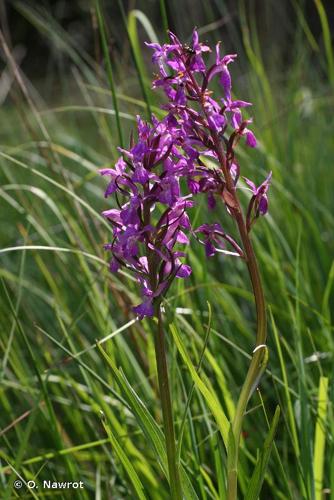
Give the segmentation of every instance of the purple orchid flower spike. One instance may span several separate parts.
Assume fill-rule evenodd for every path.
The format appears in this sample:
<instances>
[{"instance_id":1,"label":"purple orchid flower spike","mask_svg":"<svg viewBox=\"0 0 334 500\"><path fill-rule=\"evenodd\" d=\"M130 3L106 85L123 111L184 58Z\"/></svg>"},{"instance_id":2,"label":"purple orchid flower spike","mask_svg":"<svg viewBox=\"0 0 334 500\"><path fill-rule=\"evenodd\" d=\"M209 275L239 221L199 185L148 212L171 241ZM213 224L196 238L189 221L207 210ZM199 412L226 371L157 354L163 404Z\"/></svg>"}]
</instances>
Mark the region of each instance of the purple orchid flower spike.
<instances>
[{"instance_id":1,"label":"purple orchid flower spike","mask_svg":"<svg viewBox=\"0 0 334 500\"><path fill-rule=\"evenodd\" d=\"M245 137L247 146L256 147L256 137L249 128L252 120L243 118L241 110L252 105L248 102L231 98L232 83L229 65L236 59L236 54L220 55L220 42L216 46L215 64L207 68L203 57L211 52L210 46L200 42L196 28L192 35L190 46L183 45L173 33L169 32L170 43L161 45L156 43L147 44L153 51L152 61L157 65L160 74L154 83L155 88L163 88L169 103L163 107L167 113L161 121L152 115L152 125L137 116L138 140L127 150L121 149L122 157L117 161L115 167L101 170L101 174L111 178L104 196L123 195L116 199L126 199L118 209L112 209L103 213L114 227L114 241L109 248L113 255L111 269L116 270L123 266L131 269L143 286L143 275L145 275L145 291L150 290L150 295L145 295L142 305L136 308L135 312L151 314L153 303L160 299L156 291L164 295L175 277L187 277L190 273L190 268L180 261L179 245L190 244L186 232L191 230L187 211L193 204L190 198L203 194L207 195L209 210L214 211L218 199L223 200L229 215L233 217L237 202L234 194L238 186L240 168L235 156L235 147L240 137ZM201 226L196 234L202 233L207 255L212 255L228 241L234 248L236 254L242 256L243 252L235 240L213 224ZM269 177L257 188L250 180L246 180L253 192L247 222L249 228L255 218L266 213L268 206L267 193L270 181ZM215 75L218 75L225 95L216 101L207 87ZM147 259L148 267L145 272L139 262L144 255ZM211 159L211 168L206 167L204 157ZM188 193L182 193L181 185L188 187ZM217 147L218 137L223 138L221 147ZM164 216L156 217L161 206ZM226 137L232 127L232 132Z\"/></svg>"}]
</instances>

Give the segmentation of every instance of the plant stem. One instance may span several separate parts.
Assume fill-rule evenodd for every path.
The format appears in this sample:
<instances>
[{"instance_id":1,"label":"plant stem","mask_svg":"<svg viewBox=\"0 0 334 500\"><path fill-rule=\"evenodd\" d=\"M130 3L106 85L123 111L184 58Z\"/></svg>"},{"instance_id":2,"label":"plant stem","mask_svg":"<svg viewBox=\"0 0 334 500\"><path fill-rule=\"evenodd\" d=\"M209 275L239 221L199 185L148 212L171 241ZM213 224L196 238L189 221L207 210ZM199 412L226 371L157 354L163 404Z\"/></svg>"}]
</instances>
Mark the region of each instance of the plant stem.
<instances>
[{"instance_id":1,"label":"plant stem","mask_svg":"<svg viewBox=\"0 0 334 500\"><path fill-rule=\"evenodd\" d=\"M265 344L267 335L266 324L266 311L265 302L261 279L257 263L250 236L242 209L230 171L228 166L221 139L215 129L209 126L211 135L218 158L226 183L225 187L232 200L231 206L229 203L229 207L232 216L236 222L242 243L249 274L251 280L256 309L257 318L256 341L251 362L237 402L236 411L231 427L227 452L227 466L228 470L227 485L227 500L237 500L238 453L243 419L247 404L266 366L268 355L268 351ZM188 70L188 74L197 95L204 114L208 117L205 105L204 92L199 86L192 72Z\"/></svg>"},{"instance_id":2,"label":"plant stem","mask_svg":"<svg viewBox=\"0 0 334 500\"><path fill-rule=\"evenodd\" d=\"M238 451L243 419L247 404L264 370L267 359L267 349L265 345L267 335L266 328L266 311L265 302L261 279L255 255L249 233L247 229L241 206L228 168L226 164L226 159L222 147L221 142L216 132L212 131L212 135L220 163L225 177L227 190L233 197L235 205L231 210L232 215L236 222L242 242L247 265L252 285L256 308L257 320L256 341L252 359L237 403L235 415L232 424L232 436L233 442L229 444L228 455L228 466L227 495L228 500L237 500Z\"/></svg>"},{"instance_id":3,"label":"plant stem","mask_svg":"<svg viewBox=\"0 0 334 500\"><path fill-rule=\"evenodd\" d=\"M168 467L170 491L172 500L183 500L179 471L179 466L177 462L176 456L175 435L169 381L166 354L166 345L161 312L160 304L156 304L156 314L158 321L158 328L155 337L155 351L157 367L161 403L163 419L163 424L166 444Z\"/></svg>"}]
</instances>

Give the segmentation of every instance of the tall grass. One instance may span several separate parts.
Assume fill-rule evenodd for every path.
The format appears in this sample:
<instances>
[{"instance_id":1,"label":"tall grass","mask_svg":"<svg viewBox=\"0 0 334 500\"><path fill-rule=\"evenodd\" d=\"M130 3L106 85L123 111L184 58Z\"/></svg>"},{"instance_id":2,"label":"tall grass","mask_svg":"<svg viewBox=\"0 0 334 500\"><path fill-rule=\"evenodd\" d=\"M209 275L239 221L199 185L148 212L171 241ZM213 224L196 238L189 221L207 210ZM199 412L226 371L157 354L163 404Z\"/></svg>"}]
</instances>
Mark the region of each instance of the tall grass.
<instances>
[{"instance_id":1,"label":"tall grass","mask_svg":"<svg viewBox=\"0 0 334 500\"><path fill-rule=\"evenodd\" d=\"M102 245L110 239L110 230L99 214L104 207L103 183L96 170L115 161L120 134L127 145L135 114L159 106L158 98L150 93L148 79L152 70L143 41L156 33L162 41L167 22L185 40L197 24L204 38L222 39L229 50L239 52L239 63L235 66L234 91L253 102L254 127L261 144L256 152L239 152L244 171L260 181L268 170L273 170L269 217L258 223L255 238L269 309L269 363L257 393L252 397L244 424L241 454L240 490L245 499L258 497L258 484L263 483L260 499L317 499L334 492L333 403L332 375L334 349L332 319L333 302L334 156L333 130L332 51L327 13L322 2L315 2L323 33L317 38L304 15L303 2L294 1L283 32L278 36L267 6L262 17L245 2L234 3L230 10L223 2L175 2L158 2L152 13L147 3L138 3L137 13L113 18L102 8L100 19L106 72L68 36L49 13L33 3L16 2L17 14L28 19L66 60L68 72L59 76L66 93L53 99L44 85L41 96L5 52L7 74L16 71L8 100L1 109L0 188L1 246L0 250L1 410L0 486L1 498L8 499L23 494L38 498L43 480L84 481L84 489L51 493L62 498L138 498L168 499L166 451L162 434L151 321L134 321L130 306L138 301L136 285L128 274L110 275ZM178 451L182 466L181 477L186 498L225 499L225 492L224 413L233 418L236 400L251 356L255 318L250 285L242 268L224 256L208 261L199 246L192 245L187 256L194 270L192 279L175 285L166 305L169 326L169 366L177 437L183 434ZM35 481L40 490L14 490L13 480ZM262 23L266 16L274 36L264 35ZM119 48L107 53L111 38ZM203 217L200 205L193 217ZM282 409L278 425L276 407Z\"/></svg>"}]
</instances>

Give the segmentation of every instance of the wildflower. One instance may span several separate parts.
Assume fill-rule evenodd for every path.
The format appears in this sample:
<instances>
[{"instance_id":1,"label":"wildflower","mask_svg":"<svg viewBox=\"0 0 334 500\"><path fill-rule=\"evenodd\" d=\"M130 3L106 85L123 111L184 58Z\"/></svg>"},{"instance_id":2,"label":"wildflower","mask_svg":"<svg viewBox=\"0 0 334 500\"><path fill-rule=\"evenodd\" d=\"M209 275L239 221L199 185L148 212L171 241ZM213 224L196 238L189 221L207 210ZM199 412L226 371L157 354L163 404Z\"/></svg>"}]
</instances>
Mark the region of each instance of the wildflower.
<instances>
[{"instance_id":1,"label":"wildflower","mask_svg":"<svg viewBox=\"0 0 334 500\"><path fill-rule=\"evenodd\" d=\"M199 41L198 32L193 30L191 46L183 45L173 33L169 32L170 43L162 45L154 43L148 45L153 51L152 61L157 64L159 73L153 83L153 88L162 88L169 102L162 107L167 115L160 121L153 115L152 126L137 117L138 140L127 149L120 150L123 155L112 169L103 169L100 173L111 178L105 195L114 194L119 207L104 211L104 215L113 226L113 240L104 247L112 253L110 268L115 273L122 266L132 271L141 287L142 302L133 309L140 318L157 314L158 330L155 340L160 392L165 403L162 408L164 421L173 422L172 407L169 391L160 303L175 278L186 279L191 273L191 267L183 261L191 233L205 246L206 255L210 257L219 252L245 258L252 285L257 315L256 346L231 427L231 439L227 444L227 488L231 498L237 498L238 451L243 419L248 401L261 376L266 363L266 310L260 275L249 232L257 217L267 214L271 172L260 186L244 178L252 193L245 218L237 193L240 175L240 167L236 155L236 147L241 137L245 139L246 145L253 148L258 143L250 127L252 119L243 117L243 110L252 103L232 98L232 82L230 67L237 54L221 55L219 42L216 46L215 62L210 66L205 65L204 55L210 53L210 48ZM208 207L213 211L219 199L238 228L240 244L217 223L206 223L193 230L188 213L201 193L208 197ZM181 498L182 494L178 471L173 465L176 454L173 427L165 426L166 443L173 444L167 448L170 483L173 498ZM217 74L223 93L218 100L213 98L209 85ZM122 205L119 201L120 195L126 198ZM229 244L234 251L224 250Z\"/></svg>"},{"instance_id":2,"label":"wildflower","mask_svg":"<svg viewBox=\"0 0 334 500\"><path fill-rule=\"evenodd\" d=\"M159 121L154 115L150 124L137 117L137 141L132 141L128 149L119 149L122 154L113 168L101 169L101 175L111 178L104 196L114 195L119 206L103 213L113 227L113 241L105 246L112 254L110 269L116 273L120 267L125 267L133 272L141 287L142 303L133 309L140 317L154 315L154 304L159 302L175 278L187 278L191 272L191 267L183 262L185 255L182 248L189 244L189 235L194 234L205 246L207 256L213 256L218 250L243 257L243 251L234 238L224 232L220 224L205 224L193 231L187 211L196 203L195 198L202 193L207 195L208 207L213 212L219 199L225 204L228 214L233 217L238 206L235 196L240 174L240 167L235 155L235 148L240 138L245 137L247 146L256 147L256 137L249 127L253 120L243 118L242 111L252 103L232 98L232 82L229 66L236 58L236 54L220 56L220 44L216 44L215 61L213 65L207 66L203 57L211 52L210 47L199 41L198 31L194 30L190 46L183 45L173 33L169 32L170 43L162 45L151 43L146 45L153 50L152 61L157 65L159 73L153 84L154 88L160 88L165 92L168 102L161 107L166 111L165 117ZM269 177L257 188L250 180L245 179L253 194L249 207L247 219L248 231L257 216L266 214L268 205L267 193L270 181ZM209 88L209 84L217 74L223 90L223 96L216 100ZM234 252L224 251L225 243L232 245Z\"/></svg>"}]
</instances>

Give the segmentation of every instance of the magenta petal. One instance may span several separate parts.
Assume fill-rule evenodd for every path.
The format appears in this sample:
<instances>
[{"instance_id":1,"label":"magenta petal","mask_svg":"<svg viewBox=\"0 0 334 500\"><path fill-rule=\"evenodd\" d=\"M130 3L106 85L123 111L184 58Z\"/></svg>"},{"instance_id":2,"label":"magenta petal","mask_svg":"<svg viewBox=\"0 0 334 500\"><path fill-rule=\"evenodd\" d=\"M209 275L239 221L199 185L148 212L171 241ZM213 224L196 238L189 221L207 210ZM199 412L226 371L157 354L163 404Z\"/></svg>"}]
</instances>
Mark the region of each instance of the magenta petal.
<instances>
[{"instance_id":1,"label":"magenta petal","mask_svg":"<svg viewBox=\"0 0 334 500\"><path fill-rule=\"evenodd\" d=\"M266 195L265 195L261 197L259 204L259 211L260 215L265 215L267 213L268 209L268 200Z\"/></svg>"},{"instance_id":2,"label":"magenta petal","mask_svg":"<svg viewBox=\"0 0 334 500\"><path fill-rule=\"evenodd\" d=\"M240 100L234 100L236 101L232 101L229 107L230 107L231 110L236 108L240 108L245 107L252 106L252 103Z\"/></svg>"},{"instance_id":3,"label":"magenta petal","mask_svg":"<svg viewBox=\"0 0 334 500\"><path fill-rule=\"evenodd\" d=\"M225 118L219 113L212 113L208 118L208 122L211 128L213 128L216 132L220 132L224 126L225 124Z\"/></svg>"},{"instance_id":4,"label":"magenta petal","mask_svg":"<svg viewBox=\"0 0 334 500\"><path fill-rule=\"evenodd\" d=\"M136 168L134 173L132 179L133 182L137 182L141 184L143 184L147 182L149 178L149 174L147 170L141 165L138 165Z\"/></svg>"},{"instance_id":5,"label":"magenta petal","mask_svg":"<svg viewBox=\"0 0 334 500\"><path fill-rule=\"evenodd\" d=\"M257 143L257 141L255 136L252 131L248 131L246 134L246 144L251 147L256 147Z\"/></svg>"},{"instance_id":6,"label":"magenta petal","mask_svg":"<svg viewBox=\"0 0 334 500\"><path fill-rule=\"evenodd\" d=\"M216 201L214 195L211 193L209 193L208 198L208 206L209 210L213 210L214 209L216 205Z\"/></svg>"},{"instance_id":7,"label":"magenta petal","mask_svg":"<svg viewBox=\"0 0 334 500\"><path fill-rule=\"evenodd\" d=\"M117 188L116 184L113 180L112 182L110 182L104 194L105 199L106 198L115 192Z\"/></svg>"},{"instance_id":8,"label":"magenta petal","mask_svg":"<svg viewBox=\"0 0 334 500\"><path fill-rule=\"evenodd\" d=\"M222 72L221 71L220 81L223 86L227 99L230 99L231 95L231 77L226 65L223 65Z\"/></svg>"},{"instance_id":9,"label":"magenta petal","mask_svg":"<svg viewBox=\"0 0 334 500\"><path fill-rule=\"evenodd\" d=\"M263 184L267 186L267 190L269 186L271 181L272 175L272 171L270 171L268 175Z\"/></svg>"},{"instance_id":10,"label":"magenta petal","mask_svg":"<svg viewBox=\"0 0 334 500\"><path fill-rule=\"evenodd\" d=\"M216 249L212 243L210 242L212 241L207 240L205 243L205 252L207 257L211 257L212 256L216 253Z\"/></svg>"},{"instance_id":11,"label":"magenta petal","mask_svg":"<svg viewBox=\"0 0 334 500\"><path fill-rule=\"evenodd\" d=\"M114 169L110 168L101 168L103 169L99 169L99 173L102 175L115 175L116 173Z\"/></svg>"},{"instance_id":12,"label":"magenta petal","mask_svg":"<svg viewBox=\"0 0 334 500\"><path fill-rule=\"evenodd\" d=\"M133 307L133 312L137 314L141 320L144 316L151 317L154 315L154 308L151 300L147 300L137 306Z\"/></svg>"},{"instance_id":13,"label":"magenta petal","mask_svg":"<svg viewBox=\"0 0 334 500\"><path fill-rule=\"evenodd\" d=\"M236 108L238 109L233 110L232 115L232 120L231 118L233 128L237 130L240 126L242 122L242 115L240 109Z\"/></svg>"},{"instance_id":14,"label":"magenta petal","mask_svg":"<svg viewBox=\"0 0 334 500\"><path fill-rule=\"evenodd\" d=\"M195 29L194 29L192 37L192 44L194 49L198 46L199 42L199 38L198 31Z\"/></svg>"},{"instance_id":15,"label":"magenta petal","mask_svg":"<svg viewBox=\"0 0 334 500\"><path fill-rule=\"evenodd\" d=\"M174 100L177 105L181 106L185 106L187 102L186 96L184 91L183 88L179 88L176 93L175 98Z\"/></svg>"},{"instance_id":16,"label":"magenta petal","mask_svg":"<svg viewBox=\"0 0 334 500\"><path fill-rule=\"evenodd\" d=\"M185 264L182 264L179 268L176 274L177 277L182 278L186 278L190 276L192 272L192 270L190 266Z\"/></svg>"},{"instance_id":17,"label":"magenta petal","mask_svg":"<svg viewBox=\"0 0 334 500\"><path fill-rule=\"evenodd\" d=\"M120 214L120 210L116 209L108 209L110 210L103 211L102 214L104 217L114 222L120 223L121 221Z\"/></svg>"},{"instance_id":18,"label":"magenta petal","mask_svg":"<svg viewBox=\"0 0 334 500\"><path fill-rule=\"evenodd\" d=\"M120 266L119 262L115 259L114 258L110 261L109 268L112 273L116 273L119 270Z\"/></svg>"},{"instance_id":19,"label":"magenta petal","mask_svg":"<svg viewBox=\"0 0 334 500\"><path fill-rule=\"evenodd\" d=\"M245 177L243 177L243 178L248 185L251 189L254 194L257 194L257 188L254 182L249 179Z\"/></svg>"},{"instance_id":20,"label":"magenta petal","mask_svg":"<svg viewBox=\"0 0 334 500\"><path fill-rule=\"evenodd\" d=\"M189 244L189 239L186 234L182 231L179 231L177 237L177 242L181 244Z\"/></svg>"},{"instance_id":21,"label":"magenta petal","mask_svg":"<svg viewBox=\"0 0 334 500\"><path fill-rule=\"evenodd\" d=\"M167 65L171 67L174 71L178 72L178 71L182 72L186 70L185 69L183 62L178 60L168 60L167 63Z\"/></svg>"},{"instance_id":22,"label":"magenta petal","mask_svg":"<svg viewBox=\"0 0 334 500\"><path fill-rule=\"evenodd\" d=\"M223 65L221 64L216 64L212 66L207 73L207 81L210 82L215 75L221 73L223 70Z\"/></svg>"}]
</instances>

